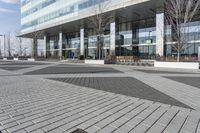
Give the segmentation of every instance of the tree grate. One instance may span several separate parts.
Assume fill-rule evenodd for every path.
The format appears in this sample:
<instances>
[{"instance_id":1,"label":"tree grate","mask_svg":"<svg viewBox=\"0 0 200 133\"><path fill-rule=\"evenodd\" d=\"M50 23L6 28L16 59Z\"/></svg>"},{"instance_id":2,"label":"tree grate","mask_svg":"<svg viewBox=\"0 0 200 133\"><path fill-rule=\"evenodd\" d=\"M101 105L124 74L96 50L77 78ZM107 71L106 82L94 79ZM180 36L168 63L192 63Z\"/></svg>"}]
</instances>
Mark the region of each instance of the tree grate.
<instances>
[{"instance_id":1,"label":"tree grate","mask_svg":"<svg viewBox=\"0 0 200 133\"><path fill-rule=\"evenodd\" d=\"M74 131L70 133L87 133L87 132L81 129L77 129Z\"/></svg>"}]
</instances>

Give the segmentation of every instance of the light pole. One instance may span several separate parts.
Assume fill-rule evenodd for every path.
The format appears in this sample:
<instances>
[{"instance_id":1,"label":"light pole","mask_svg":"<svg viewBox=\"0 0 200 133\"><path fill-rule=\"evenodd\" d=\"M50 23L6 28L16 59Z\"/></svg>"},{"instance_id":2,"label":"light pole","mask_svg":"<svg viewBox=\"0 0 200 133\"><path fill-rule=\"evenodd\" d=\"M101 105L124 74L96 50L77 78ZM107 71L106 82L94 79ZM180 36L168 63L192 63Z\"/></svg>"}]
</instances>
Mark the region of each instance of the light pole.
<instances>
[{"instance_id":1,"label":"light pole","mask_svg":"<svg viewBox=\"0 0 200 133\"><path fill-rule=\"evenodd\" d=\"M0 36L4 38L4 58L5 56L5 34L0 34Z\"/></svg>"}]
</instances>

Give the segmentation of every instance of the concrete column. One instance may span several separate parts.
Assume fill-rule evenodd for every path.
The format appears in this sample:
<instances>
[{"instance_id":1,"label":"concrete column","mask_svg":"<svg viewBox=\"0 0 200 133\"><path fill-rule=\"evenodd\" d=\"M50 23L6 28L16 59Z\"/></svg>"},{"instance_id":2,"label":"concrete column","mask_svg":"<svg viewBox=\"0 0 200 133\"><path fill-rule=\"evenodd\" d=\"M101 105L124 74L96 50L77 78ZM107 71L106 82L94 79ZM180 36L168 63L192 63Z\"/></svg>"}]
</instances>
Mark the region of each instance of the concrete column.
<instances>
[{"instance_id":1,"label":"concrete column","mask_svg":"<svg viewBox=\"0 0 200 133\"><path fill-rule=\"evenodd\" d=\"M164 56L164 13L157 13L156 16L156 54L162 56Z\"/></svg>"},{"instance_id":2,"label":"concrete column","mask_svg":"<svg viewBox=\"0 0 200 133\"><path fill-rule=\"evenodd\" d=\"M63 42L62 37L62 32L60 32L59 35L59 55L61 61L62 59L62 46Z\"/></svg>"},{"instance_id":3,"label":"concrete column","mask_svg":"<svg viewBox=\"0 0 200 133\"><path fill-rule=\"evenodd\" d=\"M47 55L47 36L45 34L44 39L44 56L46 59Z\"/></svg>"},{"instance_id":4,"label":"concrete column","mask_svg":"<svg viewBox=\"0 0 200 133\"><path fill-rule=\"evenodd\" d=\"M80 55L85 55L85 51L84 42L84 29L82 29L84 28L80 29Z\"/></svg>"},{"instance_id":5,"label":"concrete column","mask_svg":"<svg viewBox=\"0 0 200 133\"><path fill-rule=\"evenodd\" d=\"M111 55L115 55L116 43L116 23L114 22L110 24L110 53Z\"/></svg>"}]
</instances>

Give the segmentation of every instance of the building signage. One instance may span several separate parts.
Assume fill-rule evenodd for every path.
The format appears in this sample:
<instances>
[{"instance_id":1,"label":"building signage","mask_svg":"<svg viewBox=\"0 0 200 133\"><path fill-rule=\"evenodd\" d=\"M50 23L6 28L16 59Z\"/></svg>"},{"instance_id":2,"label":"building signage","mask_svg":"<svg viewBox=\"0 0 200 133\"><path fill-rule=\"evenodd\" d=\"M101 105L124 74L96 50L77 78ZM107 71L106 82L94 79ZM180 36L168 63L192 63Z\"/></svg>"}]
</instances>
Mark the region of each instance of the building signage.
<instances>
[{"instance_id":1,"label":"building signage","mask_svg":"<svg viewBox=\"0 0 200 133\"><path fill-rule=\"evenodd\" d=\"M152 39L146 39L145 43L148 44L152 44Z\"/></svg>"}]
</instances>

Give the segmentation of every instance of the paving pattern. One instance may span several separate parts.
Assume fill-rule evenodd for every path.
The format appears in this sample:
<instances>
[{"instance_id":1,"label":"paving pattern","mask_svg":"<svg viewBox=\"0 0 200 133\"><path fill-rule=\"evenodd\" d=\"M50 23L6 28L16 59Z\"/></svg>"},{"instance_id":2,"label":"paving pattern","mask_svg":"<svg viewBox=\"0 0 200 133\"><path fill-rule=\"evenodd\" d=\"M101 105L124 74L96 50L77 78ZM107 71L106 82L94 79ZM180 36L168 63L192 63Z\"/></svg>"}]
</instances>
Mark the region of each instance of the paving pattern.
<instances>
[{"instance_id":1,"label":"paving pattern","mask_svg":"<svg viewBox=\"0 0 200 133\"><path fill-rule=\"evenodd\" d=\"M164 71L150 70L144 70L140 69L136 69L134 70L139 71L151 74L200 74L200 73L194 73L188 72L184 72L170 71Z\"/></svg>"},{"instance_id":2,"label":"paving pattern","mask_svg":"<svg viewBox=\"0 0 200 133\"><path fill-rule=\"evenodd\" d=\"M14 61L16 62L10 61L4 61L6 62L2 61L4 62L0 63L2 65L12 65L10 66L15 65L24 65L22 66L27 65L43 65L48 64L50 63L45 63L41 62L43 63L39 62L35 62L21 61Z\"/></svg>"},{"instance_id":3,"label":"paving pattern","mask_svg":"<svg viewBox=\"0 0 200 133\"><path fill-rule=\"evenodd\" d=\"M123 73L120 71L116 70L112 68L106 67L87 67L79 66L73 67L75 66L50 66L52 67L48 67L41 69L37 70L26 73L28 75L49 74L60 74L75 73Z\"/></svg>"},{"instance_id":4,"label":"paving pattern","mask_svg":"<svg viewBox=\"0 0 200 133\"><path fill-rule=\"evenodd\" d=\"M166 77L166 78L176 81L186 84L192 86L196 87L200 89L200 77Z\"/></svg>"},{"instance_id":5,"label":"paving pattern","mask_svg":"<svg viewBox=\"0 0 200 133\"><path fill-rule=\"evenodd\" d=\"M85 87L92 88L99 90L101 90L129 96L136 97L141 99L145 99L157 102L179 106L189 108L191 108L182 103L167 95L156 90L142 82L134 78L130 77L87 77L89 78L82 77L84 78L52 78L52 80L54 80L72 84Z\"/></svg>"},{"instance_id":6,"label":"paving pattern","mask_svg":"<svg viewBox=\"0 0 200 133\"><path fill-rule=\"evenodd\" d=\"M30 67L20 66L17 66L13 67L0 67L0 69L2 69L10 71L16 71L22 69L28 68Z\"/></svg>"},{"instance_id":7,"label":"paving pattern","mask_svg":"<svg viewBox=\"0 0 200 133\"><path fill-rule=\"evenodd\" d=\"M149 74L138 71L128 67L120 66L101 67L89 66L92 68L96 68L98 71L97 73L88 73L88 66L72 65L66 65L50 64L38 65L34 62L31 67L13 71L7 71L0 68L0 131L3 133L72 133L80 129L88 133L180 133L200 133L200 97L200 90L198 86L196 87L172 80L156 74ZM138 95L130 96L109 92L105 86L110 82L115 85L117 90L123 92L119 88L127 90L134 87L135 94L138 90ZM57 69L55 73L50 73L42 75L41 73L32 75L26 74L43 69L53 67ZM157 93L168 101L170 97L172 101L176 101L180 105L175 107L173 103L166 104L162 101L156 101ZM87 80L91 78L103 81L103 86L90 86L90 84L86 85ZM152 96L156 99L147 100L144 98L139 97L139 91L137 88L142 90L140 95ZM81 73L66 73L74 68L72 67L82 69ZM59 72L59 68L66 67L65 71ZM56 81L55 79L61 79L65 82ZM99 68L103 68L103 72L98 70ZM104 72L105 69L113 72ZM185 108L186 105L192 108ZM83 69L86 73L82 73ZM183 102L184 106L180 106ZM69 82L70 79L74 82ZM130 90L129 93L134 93ZM198 76L196 73L194 77ZM51 78L55 80L48 80Z\"/></svg>"}]
</instances>

